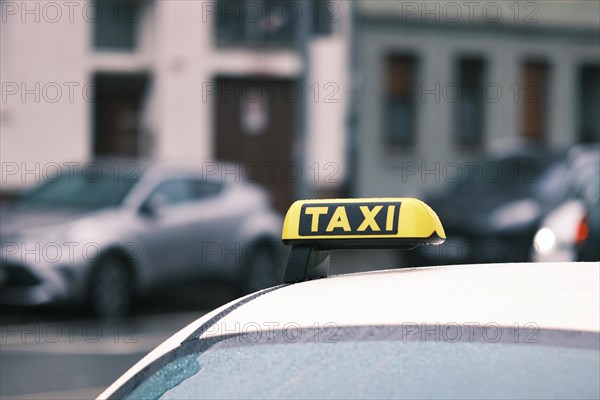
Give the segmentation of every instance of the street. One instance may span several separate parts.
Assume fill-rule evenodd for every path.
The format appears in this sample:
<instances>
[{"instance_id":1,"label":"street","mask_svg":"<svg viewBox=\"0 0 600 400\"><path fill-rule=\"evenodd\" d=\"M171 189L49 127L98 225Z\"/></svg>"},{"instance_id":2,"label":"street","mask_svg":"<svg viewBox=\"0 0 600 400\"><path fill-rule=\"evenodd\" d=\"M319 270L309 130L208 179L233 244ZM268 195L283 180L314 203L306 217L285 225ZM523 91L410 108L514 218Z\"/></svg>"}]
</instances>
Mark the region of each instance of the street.
<instances>
[{"instance_id":1,"label":"street","mask_svg":"<svg viewBox=\"0 0 600 400\"><path fill-rule=\"evenodd\" d=\"M0 398L5 399L93 399L137 361L174 333L210 310L232 299L234 295L229 288L216 286L211 288L195 286L164 291L154 296L141 300L130 318L117 321L102 321L91 319L85 312L58 308L21 309L17 308L3 308L0 318Z\"/></svg>"}]
</instances>

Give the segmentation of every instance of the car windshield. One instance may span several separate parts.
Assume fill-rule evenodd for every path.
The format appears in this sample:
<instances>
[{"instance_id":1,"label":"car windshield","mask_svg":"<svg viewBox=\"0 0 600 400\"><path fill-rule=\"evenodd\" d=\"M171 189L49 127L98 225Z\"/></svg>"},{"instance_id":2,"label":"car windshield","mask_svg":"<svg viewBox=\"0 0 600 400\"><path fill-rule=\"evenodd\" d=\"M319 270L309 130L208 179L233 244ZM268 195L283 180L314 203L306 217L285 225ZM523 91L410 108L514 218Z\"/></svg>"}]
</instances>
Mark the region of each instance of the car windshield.
<instances>
[{"instance_id":1,"label":"car windshield","mask_svg":"<svg viewBox=\"0 0 600 400\"><path fill-rule=\"evenodd\" d=\"M406 326L352 327L342 328L329 324L318 329L249 330L244 334L184 342L180 347L155 361L123 385L111 398L147 399L282 398L561 398L598 398L600 391L598 384L600 369L598 334L537 329L533 324L526 330L495 327L489 330L470 325L426 326L419 331L419 325L410 326L410 335Z\"/></svg>"},{"instance_id":2,"label":"car windshield","mask_svg":"<svg viewBox=\"0 0 600 400\"><path fill-rule=\"evenodd\" d=\"M109 173L87 174L82 171L75 171L71 174L64 174L57 178L48 181L35 188L24 196L15 205L20 208L65 208L88 209L97 209L116 206L120 204L140 177L132 175L115 179L114 175Z\"/></svg>"},{"instance_id":3,"label":"car windshield","mask_svg":"<svg viewBox=\"0 0 600 400\"><path fill-rule=\"evenodd\" d=\"M471 164L468 173L462 174L461 178L455 188L459 191L471 191L476 190L484 192L509 190L514 193L518 193L542 198L549 193L555 193L562 184L568 168L562 163L547 159L527 157L513 157L505 159L480 162Z\"/></svg>"}]
</instances>

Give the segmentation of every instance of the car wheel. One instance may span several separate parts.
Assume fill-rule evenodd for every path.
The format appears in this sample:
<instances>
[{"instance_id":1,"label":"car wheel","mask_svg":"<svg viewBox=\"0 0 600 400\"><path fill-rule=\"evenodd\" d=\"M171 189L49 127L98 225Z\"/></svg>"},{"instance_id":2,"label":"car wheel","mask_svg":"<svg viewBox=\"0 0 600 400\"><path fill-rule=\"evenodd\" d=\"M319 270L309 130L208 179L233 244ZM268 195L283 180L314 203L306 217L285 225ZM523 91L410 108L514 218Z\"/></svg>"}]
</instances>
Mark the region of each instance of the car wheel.
<instances>
[{"instance_id":1,"label":"car wheel","mask_svg":"<svg viewBox=\"0 0 600 400\"><path fill-rule=\"evenodd\" d=\"M114 256L106 256L101 259L94 270L90 283L90 303L93 313L100 318L117 318L126 315L130 308L132 299L132 283L131 274L125 262L122 258Z\"/></svg>"},{"instance_id":2,"label":"car wheel","mask_svg":"<svg viewBox=\"0 0 600 400\"><path fill-rule=\"evenodd\" d=\"M277 249L276 245L264 243L257 246L254 250L249 253L243 267L242 280L240 283L240 287L243 293L250 293L272 286L277 283L278 273L278 262Z\"/></svg>"}]
</instances>

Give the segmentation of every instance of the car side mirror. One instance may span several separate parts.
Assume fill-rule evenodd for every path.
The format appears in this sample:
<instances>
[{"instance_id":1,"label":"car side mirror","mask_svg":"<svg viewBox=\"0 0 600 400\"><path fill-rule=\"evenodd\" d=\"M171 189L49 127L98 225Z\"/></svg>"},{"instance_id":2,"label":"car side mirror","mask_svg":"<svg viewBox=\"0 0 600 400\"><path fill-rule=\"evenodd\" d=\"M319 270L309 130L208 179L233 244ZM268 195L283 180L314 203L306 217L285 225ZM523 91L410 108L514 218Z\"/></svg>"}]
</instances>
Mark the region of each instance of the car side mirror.
<instances>
[{"instance_id":1,"label":"car side mirror","mask_svg":"<svg viewBox=\"0 0 600 400\"><path fill-rule=\"evenodd\" d=\"M158 195L154 195L145 201L141 206L139 211L143 215L148 216L152 216L152 217L160 215L160 210L164 208L167 203L166 199L162 196Z\"/></svg>"},{"instance_id":2,"label":"car side mirror","mask_svg":"<svg viewBox=\"0 0 600 400\"><path fill-rule=\"evenodd\" d=\"M149 202L144 202L140 207L138 212L144 216L155 216L156 214L156 210L153 209Z\"/></svg>"}]
</instances>

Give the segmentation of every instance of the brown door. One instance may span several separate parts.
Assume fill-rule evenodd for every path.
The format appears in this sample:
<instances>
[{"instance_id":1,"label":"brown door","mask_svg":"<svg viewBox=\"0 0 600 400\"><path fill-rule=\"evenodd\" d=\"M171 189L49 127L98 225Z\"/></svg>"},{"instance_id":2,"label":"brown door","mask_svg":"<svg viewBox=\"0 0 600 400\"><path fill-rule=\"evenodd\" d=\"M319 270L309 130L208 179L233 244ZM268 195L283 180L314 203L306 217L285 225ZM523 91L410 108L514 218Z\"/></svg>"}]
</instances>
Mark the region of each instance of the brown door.
<instances>
[{"instance_id":1,"label":"brown door","mask_svg":"<svg viewBox=\"0 0 600 400\"><path fill-rule=\"evenodd\" d=\"M299 86L290 80L216 78L217 91L216 104L215 152L217 160L241 163L241 176L252 182L259 183L271 191L275 207L283 213L294 199L294 189L300 181L302 172L300 168L292 162L292 144L296 123L295 119L298 103L301 99L298 90Z\"/></svg>"},{"instance_id":2,"label":"brown door","mask_svg":"<svg viewBox=\"0 0 600 400\"><path fill-rule=\"evenodd\" d=\"M521 133L523 137L530 141L537 143L542 143L545 138L547 121L548 89L548 65L544 62L539 62L526 62L523 67L523 78L522 115L522 124Z\"/></svg>"},{"instance_id":3,"label":"brown door","mask_svg":"<svg viewBox=\"0 0 600 400\"><path fill-rule=\"evenodd\" d=\"M101 74L95 75L94 124L94 156L116 156L135 157L139 155L139 146L141 113L148 79L145 74Z\"/></svg>"}]
</instances>

